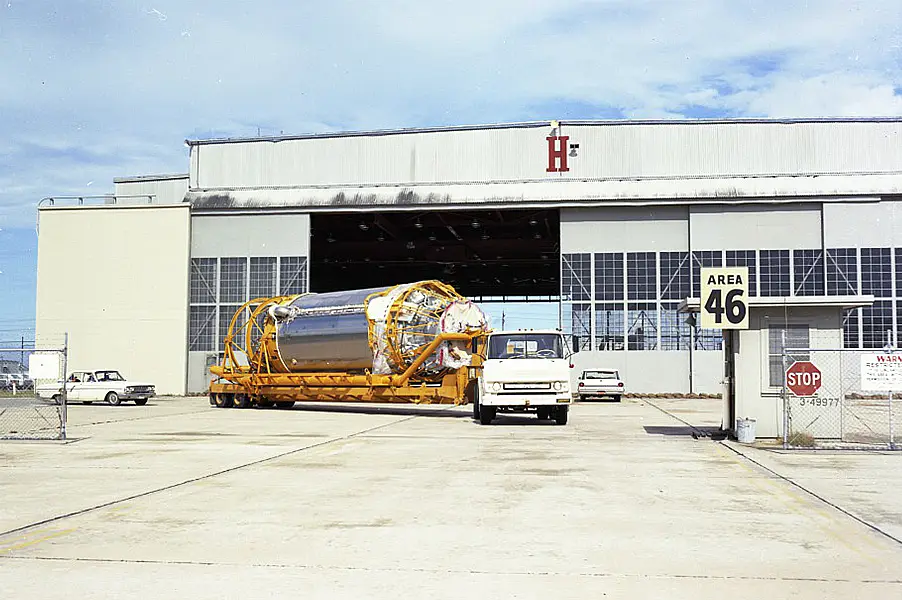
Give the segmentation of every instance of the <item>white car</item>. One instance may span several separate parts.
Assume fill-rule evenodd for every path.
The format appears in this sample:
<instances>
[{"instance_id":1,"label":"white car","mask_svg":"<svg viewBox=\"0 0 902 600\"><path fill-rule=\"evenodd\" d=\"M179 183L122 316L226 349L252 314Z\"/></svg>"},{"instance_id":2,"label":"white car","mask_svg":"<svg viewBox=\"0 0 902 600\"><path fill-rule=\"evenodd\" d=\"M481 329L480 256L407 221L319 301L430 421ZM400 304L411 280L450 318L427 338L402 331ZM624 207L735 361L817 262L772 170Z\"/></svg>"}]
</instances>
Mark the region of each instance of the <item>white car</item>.
<instances>
[{"instance_id":1,"label":"white car","mask_svg":"<svg viewBox=\"0 0 902 600\"><path fill-rule=\"evenodd\" d=\"M118 405L123 401L134 401L136 405L145 405L150 397L155 396L155 385L143 382L128 381L117 370L97 370L95 371L73 371L65 382L67 399L67 403L80 402L87 404L104 401L112 405ZM38 386L37 393L39 397L60 403L62 395L62 382Z\"/></svg>"},{"instance_id":2,"label":"white car","mask_svg":"<svg viewBox=\"0 0 902 600\"><path fill-rule=\"evenodd\" d=\"M614 401L620 401L622 396L625 392L625 386L617 369L594 369L583 371L577 385L577 392L581 401L592 397L599 398L607 396L611 397Z\"/></svg>"}]
</instances>

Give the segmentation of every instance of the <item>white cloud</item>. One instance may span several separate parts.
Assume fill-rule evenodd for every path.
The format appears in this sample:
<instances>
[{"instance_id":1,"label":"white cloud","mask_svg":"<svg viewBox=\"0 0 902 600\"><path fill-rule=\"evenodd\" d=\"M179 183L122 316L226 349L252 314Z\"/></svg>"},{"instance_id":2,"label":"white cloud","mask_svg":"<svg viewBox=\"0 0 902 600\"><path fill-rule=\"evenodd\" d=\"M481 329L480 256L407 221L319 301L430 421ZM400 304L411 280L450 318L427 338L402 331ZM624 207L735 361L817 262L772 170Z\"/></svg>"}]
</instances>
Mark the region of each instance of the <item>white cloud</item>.
<instances>
[{"instance_id":1,"label":"white cloud","mask_svg":"<svg viewBox=\"0 0 902 600\"><path fill-rule=\"evenodd\" d=\"M737 116L839 116L902 115L902 33L902 4L898 0L795 2L745 2L645 0L463 1L448 3L403 0L310 2L224 3L210 0L116 3L100 0L68 3L34 0L0 8L0 45L6 54L0 64L0 153L0 224L32 224L36 200L45 195L112 191L113 176L187 170L183 138L334 130L573 117L590 118L615 113L630 117Z\"/></svg>"}]
</instances>

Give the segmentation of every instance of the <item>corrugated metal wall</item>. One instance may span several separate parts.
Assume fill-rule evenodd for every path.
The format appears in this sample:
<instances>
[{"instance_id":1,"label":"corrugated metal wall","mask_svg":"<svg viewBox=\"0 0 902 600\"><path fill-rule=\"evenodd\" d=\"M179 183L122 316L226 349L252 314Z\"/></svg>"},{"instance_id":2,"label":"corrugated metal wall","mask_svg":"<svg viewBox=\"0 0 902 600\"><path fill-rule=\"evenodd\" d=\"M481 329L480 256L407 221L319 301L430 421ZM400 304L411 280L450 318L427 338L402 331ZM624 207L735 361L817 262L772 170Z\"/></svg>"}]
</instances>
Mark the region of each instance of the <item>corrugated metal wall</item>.
<instances>
[{"instance_id":1,"label":"corrugated metal wall","mask_svg":"<svg viewBox=\"0 0 902 600\"><path fill-rule=\"evenodd\" d=\"M640 123L564 124L558 133L569 136L570 144L580 144L575 156L568 156L569 173L548 173L548 137L552 132L550 126L540 126L423 132L201 144L192 147L192 188L221 189L308 186L345 186L518 181L557 179L663 178L798 175L826 173L902 173L902 121L839 121L835 122Z\"/></svg>"},{"instance_id":2,"label":"corrugated metal wall","mask_svg":"<svg viewBox=\"0 0 902 600\"><path fill-rule=\"evenodd\" d=\"M177 204L183 201L188 190L188 176L181 178L136 180L132 181L116 181L115 186L115 195L120 196L132 196L149 195L154 196L153 203L158 204ZM139 198L121 200L116 203L125 204L133 203L140 204L148 203L147 199Z\"/></svg>"}]
</instances>

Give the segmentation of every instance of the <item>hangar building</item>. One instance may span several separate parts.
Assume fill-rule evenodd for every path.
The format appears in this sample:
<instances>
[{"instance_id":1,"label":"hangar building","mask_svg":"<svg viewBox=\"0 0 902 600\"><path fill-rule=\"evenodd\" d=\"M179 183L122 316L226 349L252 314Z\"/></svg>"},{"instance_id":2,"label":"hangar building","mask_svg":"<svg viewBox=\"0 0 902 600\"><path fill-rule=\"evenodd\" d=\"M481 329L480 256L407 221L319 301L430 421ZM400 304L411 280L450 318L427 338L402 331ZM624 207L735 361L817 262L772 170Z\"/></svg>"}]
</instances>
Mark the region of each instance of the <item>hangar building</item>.
<instances>
[{"instance_id":1,"label":"hangar building","mask_svg":"<svg viewBox=\"0 0 902 600\"><path fill-rule=\"evenodd\" d=\"M203 392L208 381L207 366L217 360L224 330L239 305L253 297L365 287L431 278L444 280L472 299L526 297L555 303L558 325L572 335L576 367L619 366L632 392L719 392L723 363L720 333L691 327L677 310L682 299L698 295L700 266L749 266L752 295L775 296L873 294L874 306L847 311L843 320L847 347L880 347L902 319L902 119L875 119L643 121L561 121L235 139L189 140L188 173L115 179L115 195L94 199L52 198L40 201L36 330L39 341L69 332L72 368L115 367L134 378L155 381L160 393ZM780 354L773 342L762 351ZM762 372L762 388L774 379Z\"/></svg>"}]
</instances>

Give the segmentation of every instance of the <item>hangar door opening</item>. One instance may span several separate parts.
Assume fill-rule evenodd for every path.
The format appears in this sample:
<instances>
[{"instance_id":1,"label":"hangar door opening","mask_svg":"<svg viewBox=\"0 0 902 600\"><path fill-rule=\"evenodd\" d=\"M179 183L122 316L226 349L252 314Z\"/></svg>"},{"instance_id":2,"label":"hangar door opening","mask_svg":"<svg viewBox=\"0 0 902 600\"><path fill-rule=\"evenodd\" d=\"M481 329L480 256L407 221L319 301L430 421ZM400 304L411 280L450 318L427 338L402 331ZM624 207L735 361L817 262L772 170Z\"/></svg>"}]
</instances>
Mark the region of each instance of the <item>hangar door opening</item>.
<instances>
[{"instance_id":1,"label":"hangar door opening","mask_svg":"<svg viewBox=\"0 0 902 600\"><path fill-rule=\"evenodd\" d=\"M435 279L452 285L460 293L485 305L496 327L554 327L558 325L560 229L558 210L543 210L442 211L343 213L311 213L310 289L319 292L376 287L420 280Z\"/></svg>"}]
</instances>

